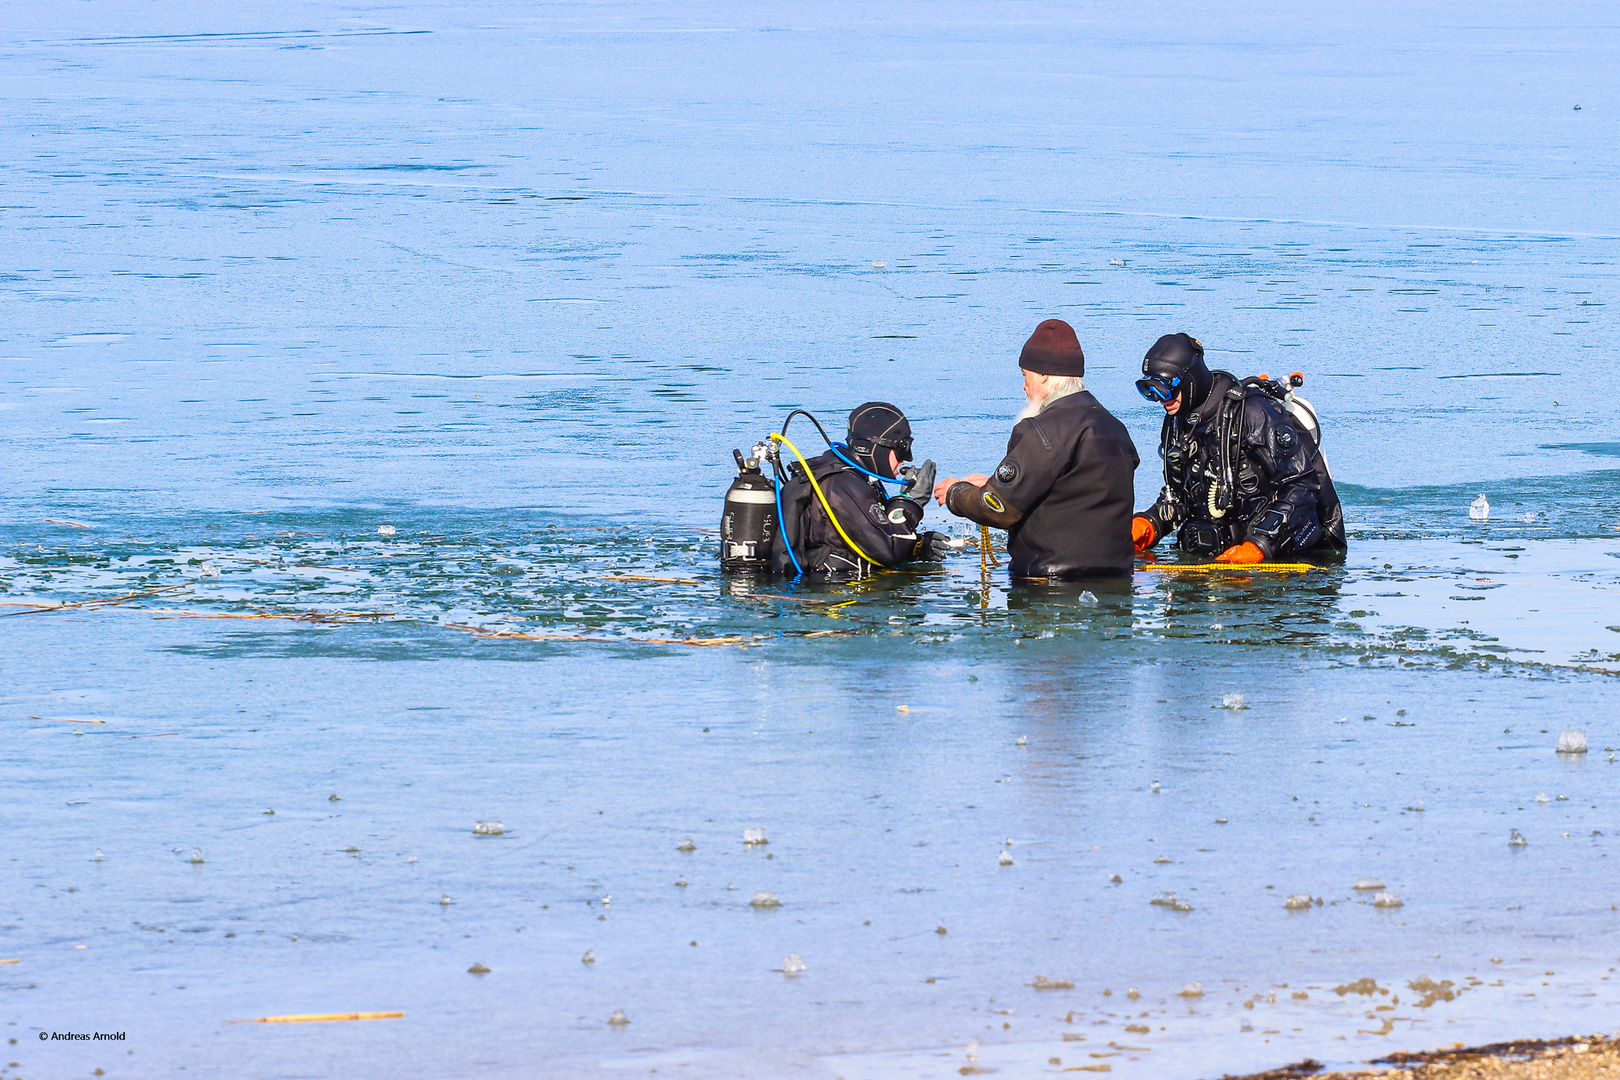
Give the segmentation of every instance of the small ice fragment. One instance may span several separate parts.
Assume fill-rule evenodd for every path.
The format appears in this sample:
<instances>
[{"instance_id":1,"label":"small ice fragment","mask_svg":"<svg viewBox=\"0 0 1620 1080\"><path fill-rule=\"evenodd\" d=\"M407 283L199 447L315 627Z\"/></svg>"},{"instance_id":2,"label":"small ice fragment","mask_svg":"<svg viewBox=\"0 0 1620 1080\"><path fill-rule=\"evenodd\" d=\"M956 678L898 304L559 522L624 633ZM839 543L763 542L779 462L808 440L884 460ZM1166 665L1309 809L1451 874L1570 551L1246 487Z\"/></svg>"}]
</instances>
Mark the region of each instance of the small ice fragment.
<instances>
[{"instance_id":1,"label":"small ice fragment","mask_svg":"<svg viewBox=\"0 0 1620 1080\"><path fill-rule=\"evenodd\" d=\"M504 824L499 821L477 821L473 832L477 835L485 835L498 836L504 834Z\"/></svg>"},{"instance_id":2,"label":"small ice fragment","mask_svg":"<svg viewBox=\"0 0 1620 1080\"><path fill-rule=\"evenodd\" d=\"M946 925L942 922L936 926L936 934L943 935L947 934L948 932Z\"/></svg>"},{"instance_id":3,"label":"small ice fragment","mask_svg":"<svg viewBox=\"0 0 1620 1080\"><path fill-rule=\"evenodd\" d=\"M190 858L190 862L197 865L204 864L205 860L201 848L193 847Z\"/></svg>"},{"instance_id":4,"label":"small ice fragment","mask_svg":"<svg viewBox=\"0 0 1620 1080\"><path fill-rule=\"evenodd\" d=\"M1509 846L1527 846L1528 842L1526 838L1515 828L1510 830Z\"/></svg>"},{"instance_id":5,"label":"small ice fragment","mask_svg":"<svg viewBox=\"0 0 1620 1080\"><path fill-rule=\"evenodd\" d=\"M1373 902L1375 907L1386 908L1392 908L1404 906L1401 898L1394 894L1386 891L1381 891L1376 894Z\"/></svg>"},{"instance_id":6,"label":"small ice fragment","mask_svg":"<svg viewBox=\"0 0 1620 1080\"><path fill-rule=\"evenodd\" d=\"M1544 804L1550 801L1545 793L1538 793L1535 799L1536 802Z\"/></svg>"},{"instance_id":7,"label":"small ice fragment","mask_svg":"<svg viewBox=\"0 0 1620 1080\"><path fill-rule=\"evenodd\" d=\"M442 906L450 906L453 902L452 898L447 894L442 894L438 902Z\"/></svg>"},{"instance_id":8,"label":"small ice fragment","mask_svg":"<svg viewBox=\"0 0 1620 1080\"><path fill-rule=\"evenodd\" d=\"M1009 850L1003 849L1000 853L998 859L999 866L1012 866L1014 861Z\"/></svg>"},{"instance_id":9,"label":"small ice fragment","mask_svg":"<svg viewBox=\"0 0 1620 1080\"><path fill-rule=\"evenodd\" d=\"M1536 516L1534 513L1526 512L1519 515L1519 520L1522 522L1529 523L1534 521Z\"/></svg>"},{"instance_id":10,"label":"small ice fragment","mask_svg":"<svg viewBox=\"0 0 1620 1080\"><path fill-rule=\"evenodd\" d=\"M677 846L677 850L684 852L689 852L695 850L696 845L689 837L680 842Z\"/></svg>"},{"instance_id":11,"label":"small ice fragment","mask_svg":"<svg viewBox=\"0 0 1620 1080\"><path fill-rule=\"evenodd\" d=\"M1194 909L1189 901L1178 897L1172 892L1168 892L1152 899L1149 905L1165 907L1176 911L1189 912Z\"/></svg>"},{"instance_id":12,"label":"small ice fragment","mask_svg":"<svg viewBox=\"0 0 1620 1080\"><path fill-rule=\"evenodd\" d=\"M750 902L751 906L758 908L769 908L781 906L781 902L775 894L770 892L761 890L755 892Z\"/></svg>"},{"instance_id":13,"label":"small ice fragment","mask_svg":"<svg viewBox=\"0 0 1620 1080\"><path fill-rule=\"evenodd\" d=\"M1111 884L1112 883L1118 884L1122 883L1122 879L1120 875L1115 874L1110 877Z\"/></svg>"},{"instance_id":14,"label":"small ice fragment","mask_svg":"<svg viewBox=\"0 0 1620 1080\"><path fill-rule=\"evenodd\" d=\"M98 862L103 861L103 854L102 849L98 848L95 851L94 861Z\"/></svg>"},{"instance_id":15,"label":"small ice fragment","mask_svg":"<svg viewBox=\"0 0 1620 1080\"><path fill-rule=\"evenodd\" d=\"M1083 590L1077 599L1079 603L1090 605L1099 604L1098 598L1090 590Z\"/></svg>"},{"instance_id":16,"label":"small ice fragment","mask_svg":"<svg viewBox=\"0 0 1620 1080\"><path fill-rule=\"evenodd\" d=\"M601 903L604 908L610 906L612 897L610 893L601 897Z\"/></svg>"},{"instance_id":17,"label":"small ice fragment","mask_svg":"<svg viewBox=\"0 0 1620 1080\"><path fill-rule=\"evenodd\" d=\"M1160 793L1161 789L1161 783L1157 779L1151 782L1150 789L1152 793Z\"/></svg>"},{"instance_id":18,"label":"small ice fragment","mask_svg":"<svg viewBox=\"0 0 1620 1080\"><path fill-rule=\"evenodd\" d=\"M1241 693L1233 691L1225 693L1222 700L1222 708L1237 711L1244 710L1248 708Z\"/></svg>"},{"instance_id":19,"label":"small ice fragment","mask_svg":"<svg viewBox=\"0 0 1620 1080\"><path fill-rule=\"evenodd\" d=\"M743 841L745 845L764 845L769 843L766 832L763 828L748 828L744 830Z\"/></svg>"},{"instance_id":20,"label":"small ice fragment","mask_svg":"<svg viewBox=\"0 0 1620 1080\"><path fill-rule=\"evenodd\" d=\"M683 876L678 878L674 884L676 887L685 888L688 884L687 880Z\"/></svg>"},{"instance_id":21,"label":"small ice fragment","mask_svg":"<svg viewBox=\"0 0 1620 1080\"><path fill-rule=\"evenodd\" d=\"M582 963L587 965L595 963L596 959L593 950L588 949L583 955L581 959Z\"/></svg>"},{"instance_id":22,"label":"small ice fragment","mask_svg":"<svg viewBox=\"0 0 1620 1080\"><path fill-rule=\"evenodd\" d=\"M902 713L909 713L910 711L909 706L904 704L896 706L896 711Z\"/></svg>"},{"instance_id":23,"label":"small ice fragment","mask_svg":"<svg viewBox=\"0 0 1620 1080\"><path fill-rule=\"evenodd\" d=\"M1561 733L1556 749L1557 753L1582 754L1588 751L1586 732L1582 731L1567 730Z\"/></svg>"},{"instance_id":24,"label":"small ice fragment","mask_svg":"<svg viewBox=\"0 0 1620 1080\"><path fill-rule=\"evenodd\" d=\"M886 269L887 264L885 260L873 260L872 263L873 268L879 270Z\"/></svg>"},{"instance_id":25,"label":"small ice fragment","mask_svg":"<svg viewBox=\"0 0 1620 1080\"><path fill-rule=\"evenodd\" d=\"M1302 910L1309 909L1312 905L1312 897L1308 894L1294 894L1287 896L1285 903L1285 909L1292 910Z\"/></svg>"},{"instance_id":26,"label":"small ice fragment","mask_svg":"<svg viewBox=\"0 0 1620 1080\"><path fill-rule=\"evenodd\" d=\"M1109 265L1113 267L1122 267L1126 265L1126 261L1119 258L1111 258L1109 261Z\"/></svg>"},{"instance_id":27,"label":"small ice fragment","mask_svg":"<svg viewBox=\"0 0 1620 1080\"><path fill-rule=\"evenodd\" d=\"M468 968L468 972L477 975L482 975L490 973L491 969L481 962L476 962Z\"/></svg>"},{"instance_id":28,"label":"small ice fragment","mask_svg":"<svg viewBox=\"0 0 1620 1080\"><path fill-rule=\"evenodd\" d=\"M620 1010L615 1010L609 1019L608 1023L613 1026L617 1027L621 1027L631 1022L622 1009Z\"/></svg>"},{"instance_id":29,"label":"small ice fragment","mask_svg":"<svg viewBox=\"0 0 1620 1080\"><path fill-rule=\"evenodd\" d=\"M1015 739L1015 745L1019 746L1023 746L1027 745L1027 736L1021 735Z\"/></svg>"},{"instance_id":30,"label":"small ice fragment","mask_svg":"<svg viewBox=\"0 0 1620 1080\"><path fill-rule=\"evenodd\" d=\"M1201 982L1192 982L1185 985L1183 989L1178 992L1178 996L1189 998L1195 998L1204 996L1204 991Z\"/></svg>"},{"instance_id":31,"label":"small ice fragment","mask_svg":"<svg viewBox=\"0 0 1620 1080\"><path fill-rule=\"evenodd\" d=\"M782 970L785 975L795 975L803 973L806 969L806 966L799 954L789 954L784 961Z\"/></svg>"},{"instance_id":32,"label":"small ice fragment","mask_svg":"<svg viewBox=\"0 0 1620 1080\"><path fill-rule=\"evenodd\" d=\"M395 536L397 531L395 526L387 524L377 527L377 535L384 537L390 537Z\"/></svg>"},{"instance_id":33,"label":"small ice fragment","mask_svg":"<svg viewBox=\"0 0 1620 1080\"><path fill-rule=\"evenodd\" d=\"M342 801L340 796L335 793L329 794L328 801L333 802Z\"/></svg>"},{"instance_id":34,"label":"small ice fragment","mask_svg":"<svg viewBox=\"0 0 1620 1080\"><path fill-rule=\"evenodd\" d=\"M217 566L210 562L203 562L198 569L198 576L205 578L215 578L221 576L221 572Z\"/></svg>"},{"instance_id":35,"label":"small ice fragment","mask_svg":"<svg viewBox=\"0 0 1620 1080\"><path fill-rule=\"evenodd\" d=\"M965 1053L969 1066L975 1066L979 1059L979 1045L976 1041L969 1043Z\"/></svg>"},{"instance_id":36,"label":"small ice fragment","mask_svg":"<svg viewBox=\"0 0 1620 1080\"><path fill-rule=\"evenodd\" d=\"M1469 506L1469 519L1480 521L1489 520L1490 506L1485 494L1481 493Z\"/></svg>"},{"instance_id":37,"label":"small ice fragment","mask_svg":"<svg viewBox=\"0 0 1620 1080\"><path fill-rule=\"evenodd\" d=\"M1161 855L1152 860L1156 864L1169 864L1173 861L1169 857Z\"/></svg>"},{"instance_id":38,"label":"small ice fragment","mask_svg":"<svg viewBox=\"0 0 1620 1080\"><path fill-rule=\"evenodd\" d=\"M1041 975L1036 975L1031 985L1036 990L1055 989L1071 989L1075 986L1072 980L1047 978Z\"/></svg>"},{"instance_id":39,"label":"small ice fragment","mask_svg":"<svg viewBox=\"0 0 1620 1080\"><path fill-rule=\"evenodd\" d=\"M1126 992L1126 997L1133 1000L1139 999L1142 996L1140 990L1134 987L1129 987Z\"/></svg>"},{"instance_id":40,"label":"small ice fragment","mask_svg":"<svg viewBox=\"0 0 1620 1080\"><path fill-rule=\"evenodd\" d=\"M267 808L263 813L266 815L273 816L276 812L271 808Z\"/></svg>"},{"instance_id":41,"label":"small ice fragment","mask_svg":"<svg viewBox=\"0 0 1620 1080\"><path fill-rule=\"evenodd\" d=\"M1371 877L1357 878L1352 888L1356 890L1369 891L1376 891L1383 890L1385 886L1383 881L1379 878Z\"/></svg>"}]
</instances>

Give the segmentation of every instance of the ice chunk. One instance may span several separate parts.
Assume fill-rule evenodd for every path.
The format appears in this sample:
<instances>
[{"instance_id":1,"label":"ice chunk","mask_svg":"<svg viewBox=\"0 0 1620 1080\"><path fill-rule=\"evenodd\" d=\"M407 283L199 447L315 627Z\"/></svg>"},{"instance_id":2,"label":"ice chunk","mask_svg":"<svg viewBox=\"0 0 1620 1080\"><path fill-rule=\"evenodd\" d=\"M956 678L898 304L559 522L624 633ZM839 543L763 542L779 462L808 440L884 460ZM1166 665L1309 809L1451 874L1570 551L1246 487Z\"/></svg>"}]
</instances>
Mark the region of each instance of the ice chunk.
<instances>
[{"instance_id":1,"label":"ice chunk","mask_svg":"<svg viewBox=\"0 0 1620 1080\"><path fill-rule=\"evenodd\" d=\"M872 264L873 268L879 270L886 269L887 263L885 260L873 260Z\"/></svg>"},{"instance_id":2,"label":"ice chunk","mask_svg":"<svg viewBox=\"0 0 1620 1080\"><path fill-rule=\"evenodd\" d=\"M1090 590L1083 590L1077 599L1080 604L1094 605L1099 603L1098 598Z\"/></svg>"},{"instance_id":3,"label":"ice chunk","mask_svg":"<svg viewBox=\"0 0 1620 1080\"><path fill-rule=\"evenodd\" d=\"M395 526L388 524L377 527L377 535L384 537L391 537L395 536L397 531Z\"/></svg>"},{"instance_id":4,"label":"ice chunk","mask_svg":"<svg viewBox=\"0 0 1620 1080\"><path fill-rule=\"evenodd\" d=\"M1489 520L1490 506L1485 494L1481 493L1469 506L1469 519L1480 521Z\"/></svg>"},{"instance_id":5,"label":"ice chunk","mask_svg":"<svg viewBox=\"0 0 1620 1080\"><path fill-rule=\"evenodd\" d=\"M1550 801L1545 793L1538 793L1535 799L1536 802L1544 804Z\"/></svg>"},{"instance_id":6,"label":"ice chunk","mask_svg":"<svg viewBox=\"0 0 1620 1080\"><path fill-rule=\"evenodd\" d=\"M604 908L610 906L612 897L610 893L601 897L601 903Z\"/></svg>"},{"instance_id":7,"label":"ice chunk","mask_svg":"<svg viewBox=\"0 0 1620 1080\"><path fill-rule=\"evenodd\" d=\"M450 906L453 902L452 898L447 894L442 894L438 902L442 906Z\"/></svg>"},{"instance_id":8,"label":"ice chunk","mask_svg":"<svg viewBox=\"0 0 1620 1080\"><path fill-rule=\"evenodd\" d=\"M1015 745L1019 746L1023 746L1027 745L1027 736L1021 735L1015 739Z\"/></svg>"},{"instance_id":9,"label":"ice chunk","mask_svg":"<svg viewBox=\"0 0 1620 1080\"><path fill-rule=\"evenodd\" d=\"M407 857L407 863L414 864L418 862L418 857L413 854Z\"/></svg>"},{"instance_id":10,"label":"ice chunk","mask_svg":"<svg viewBox=\"0 0 1620 1080\"><path fill-rule=\"evenodd\" d=\"M752 827L744 830L743 839L744 845L764 845L769 843L766 832L763 828Z\"/></svg>"},{"instance_id":11,"label":"ice chunk","mask_svg":"<svg viewBox=\"0 0 1620 1080\"><path fill-rule=\"evenodd\" d=\"M197 572L199 577L208 578L215 578L221 576L221 571L216 565L210 562L204 562L199 567Z\"/></svg>"},{"instance_id":12,"label":"ice chunk","mask_svg":"<svg viewBox=\"0 0 1620 1080\"><path fill-rule=\"evenodd\" d=\"M1126 261L1119 258L1111 258L1109 261L1109 265L1113 267L1122 267L1126 265Z\"/></svg>"},{"instance_id":13,"label":"ice chunk","mask_svg":"<svg viewBox=\"0 0 1620 1080\"><path fill-rule=\"evenodd\" d=\"M781 905L780 899L773 893L761 890L755 892L750 902L751 906L758 908L773 908Z\"/></svg>"},{"instance_id":14,"label":"ice chunk","mask_svg":"<svg viewBox=\"0 0 1620 1080\"><path fill-rule=\"evenodd\" d=\"M1149 905L1166 907L1176 911L1189 912L1193 910L1191 903L1185 899L1179 898L1171 891L1152 899Z\"/></svg>"},{"instance_id":15,"label":"ice chunk","mask_svg":"<svg viewBox=\"0 0 1620 1080\"><path fill-rule=\"evenodd\" d=\"M1528 842L1526 838L1515 828L1510 830L1509 846L1527 846Z\"/></svg>"},{"instance_id":16,"label":"ice chunk","mask_svg":"<svg viewBox=\"0 0 1620 1080\"><path fill-rule=\"evenodd\" d=\"M689 852L695 850L696 845L690 838L686 838L677 845L677 850L684 852Z\"/></svg>"},{"instance_id":17,"label":"ice chunk","mask_svg":"<svg viewBox=\"0 0 1620 1080\"><path fill-rule=\"evenodd\" d=\"M98 848L95 851L94 861L98 862L103 861L103 854L102 849Z\"/></svg>"},{"instance_id":18,"label":"ice chunk","mask_svg":"<svg viewBox=\"0 0 1620 1080\"><path fill-rule=\"evenodd\" d=\"M966 1049L966 1057L970 1066L976 1065L979 1059L979 1045L976 1041L969 1043Z\"/></svg>"},{"instance_id":19,"label":"ice chunk","mask_svg":"<svg viewBox=\"0 0 1620 1080\"><path fill-rule=\"evenodd\" d=\"M584 964L593 964L596 960L593 950L588 950L582 955L581 962Z\"/></svg>"},{"instance_id":20,"label":"ice chunk","mask_svg":"<svg viewBox=\"0 0 1620 1080\"><path fill-rule=\"evenodd\" d=\"M468 972L477 975L482 975L487 974L492 970L481 962L476 962L468 968Z\"/></svg>"},{"instance_id":21,"label":"ice chunk","mask_svg":"<svg viewBox=\"0 0 1620 1080\"><path fill-rule=\"evenodd\" d=\"M680 876L674 883L676 887L684 888L687 887L688 883L684 876Z\"/></svg>"},{"instance_id":22,"label":"ice chunk","mask_svg":"<svg viewBox=\"0 0 1620 1080\"><path fill-rule=\"evenodd\" d=\"M1075 986L1072 980L1064 979L1053 979L1040 975L1036 975L1031 985L1036 990L1055 989L1071 989Z\"/></svg>"},{"instance_id":23,"label":"ice chunk","mask_svg":"<svg viewBox=\"0 0 1620 1080\"><path fill-rule=\"evenodd\" d=\"M806 966L799 954L789 954L784 961L782 970L785 975L795 975L803 973L806 969Z\"/></svg>"},{"instance_id":24,"label":"ice chunk","mask_svg":"<svg viewBox=\"0 0 1620 1080\"><path fill-rule=\"evenodd\" d=\"M1373 902L1375 907L1384 908L1394 908L1403 906L1404 903L1402 899L1396 895L1387 891L1381 891L1376 894Z\"/></svg>"},{"instance_id":25,"label":"ice chunk","mask_svg":"<svg viewBox=\"0 0 1620 1080\"><path fill-rule=\"evenodd\" d=\"M1222 700L1222 708L1235 711L1246 710L1248 707L1242 694L1234 691L1225 693Z\"/></svg>"},{"instance_id":26,"label":"ice chunk","mask_svg":"<svg viewBox=\"0 0 1620 1080\"><path fill-rule=\"evenodd\" d=\"M1380 878L1370 877L1358 878L1353 886L1353 889L1364 891L1379 891L1385 888L1384 882Z\"/></svg>"},{"instance_id":27,"label":"ice chunk","mask_svg":"<svg viewBox=\"0 0 1620 1080\"><path fill-rule=\"evenodd\" d=\"M1189 998L1196 998L1204 996L1204 991L1201 982L1192 982L1185 985L1183 989L1178 992L1178 996Z\"/></svg>"},{"instance_id":28,"label":"ice chunk","mask_svg":"<svg viewBox=\"0 0 1620 1080\"><path fill-rule=\"evenodd\" d=\"M947 934L948 930L944 923L939 923L936 928L936 934L943 935Z\"/></svg>"},{"instance_id":29,"label":"ice chunk","mask_svg":"<svg viewBox=\"0 0 1620 1080\"><path fill-rule=\"evenodd\" d=\"M1567 730L1561 733L1556 749L1558 753L1580 754L1588 751L1586 732L1582 731Z\"/></svg>"},{"instance_id":30,"label":"ice chunk","mask_svg":"<svg viewBox=\"0 0 1620 1080\"><path fill-rule=\"evenodd\" d=\"M1133 1000L1139 999L1142 997L1140 990L1134 987L1129 987L1126 992L1126 997Z\"/></svg>"},{"instance_id":31,"label":"ice chunk","mask_svg":"<svg viewBox=\"0 0 1620 1080\"><path fill-rule=\"evenodd\" d=\"M498 836L504 834L504 824L499 821L477 821L473 831L477 835L485 835Z\"/></svg>"},{"instance_id":32,"label":"ice chunk","mask_svg":"<svg viewBox=\"0 0 1620 1080\"><path fill-rule=\"evenodd\" d=\"M1161 781L1155 780L1151 782L1150 789L1152 793L1160 793L1161 789Z\"/></svg>"},{"instance_id":33,"label":"ice chunk","mask_svg":"<svg viewBox=\"0 0 1620 1080\"><path fill-rule=\"evenodd\" d=\"M202 850L194 846L191 853L190 862L195 865L200 865L205 863L205 861Z\"/></svg>"},{"instance_id":34,"label":"ice chunk","mask_svg":"<svg viewBox=\"0 0 1620 1080\"><path fill-rule=\"evenodd\" d=\"M609 1019L608 1023L613 1026L617 1027L621 1027L631 1022L622 1009L620 1010L615 1010Z\"/></svg>"},{"instance_id":35,"label":"ice chunk","mask_svg":"<svg viewBox=\"0 0 1620 1080\"><path fill-rule=\"evenodd\" d=\"M1014 861L1009 850L1004 849L999 853L998 862L1000 866L1012 866Z\"/></svg>"},{"instance_id":36,"label":"ice chunk","mask_svg":"<svg viewBox=\"0 0 1620 1080\"><path fill-rule=\"evenodd\" d=\"M1313 906L1313 902L1312 897L1308 894L1294 894L1286 897L1285 904L1285 908L1289 910L1303 910L1308 909Z\"/></svg>"}]
</instances>

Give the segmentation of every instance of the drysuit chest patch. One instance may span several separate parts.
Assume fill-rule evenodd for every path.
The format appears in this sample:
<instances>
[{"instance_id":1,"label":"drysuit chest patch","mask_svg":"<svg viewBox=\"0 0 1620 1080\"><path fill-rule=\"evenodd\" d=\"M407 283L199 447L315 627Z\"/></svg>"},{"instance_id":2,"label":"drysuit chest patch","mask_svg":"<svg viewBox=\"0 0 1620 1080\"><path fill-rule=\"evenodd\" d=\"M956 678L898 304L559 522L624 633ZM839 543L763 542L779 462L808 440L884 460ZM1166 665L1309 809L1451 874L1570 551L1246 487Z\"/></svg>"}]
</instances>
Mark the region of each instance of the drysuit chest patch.
<instances>
[{"instance_id":1,"label":"drysuit chest patch","mask_svg":"<svg viewBox=\"0 0 1620 1080\"><path fill-rule=\"evenodd\" d=\"M1004 484L1011 484L1016 480L1019 474L1018 464L1010 459L1003 462L996 470L996 479Z\"/></svg>"}]
</instances>

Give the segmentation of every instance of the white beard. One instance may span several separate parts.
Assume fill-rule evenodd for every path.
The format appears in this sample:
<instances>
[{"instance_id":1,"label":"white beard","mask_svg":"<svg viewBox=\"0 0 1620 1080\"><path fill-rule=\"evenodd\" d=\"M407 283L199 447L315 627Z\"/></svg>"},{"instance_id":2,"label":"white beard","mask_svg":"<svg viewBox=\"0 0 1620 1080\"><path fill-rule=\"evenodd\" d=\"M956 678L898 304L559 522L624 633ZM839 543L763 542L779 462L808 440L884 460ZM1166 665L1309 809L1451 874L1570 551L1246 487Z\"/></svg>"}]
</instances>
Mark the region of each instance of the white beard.
<instances>
[{"instance_id":1,"label":"white beard","mask_svg":"<svg viewBox=\"0 0 1620 1080\"><path fill-rule=\"evenodd\" d=\"M1028 400L1026 404L1015 416L1015 424L1038 415L1050 404L1059 399L1085 390L1083 378L1076 377L1071 380L1065 380L1045 397L1039 400Z\"/></svg>"},{"instance_id":2,"label":"white beard","mask_svg":"<svg viewBox=\"0 0 1620 1080\"><path fill-rule=\"evenodd\" d=\"M1045 406L1046 398L1038 400L1028 400L1025 406L1015 416L1015 424L1038 415Z\"/></svg>"}]
</instances>

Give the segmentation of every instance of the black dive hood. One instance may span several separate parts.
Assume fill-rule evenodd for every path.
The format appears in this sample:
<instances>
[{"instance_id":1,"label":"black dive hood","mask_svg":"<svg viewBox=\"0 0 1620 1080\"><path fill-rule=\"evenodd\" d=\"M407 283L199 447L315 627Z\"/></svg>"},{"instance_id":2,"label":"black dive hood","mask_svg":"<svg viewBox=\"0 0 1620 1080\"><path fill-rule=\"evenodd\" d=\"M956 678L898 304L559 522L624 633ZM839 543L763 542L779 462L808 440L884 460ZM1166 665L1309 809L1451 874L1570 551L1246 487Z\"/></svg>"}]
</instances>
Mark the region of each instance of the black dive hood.
<instances>
[{"instance_id":1,"label":"black dive hood","mask_svg":"<svg viewBox=\"0 0 1620 1080\"><path fill-rule=\"evenodd\" d=\"M1213 383L1213 375L1206 365L1202 343L1184 332L1162 336L1148 351L1142 367L1144 377L1177 385L1184 398L1180 411L1184 414L1200 406L1208 396Z\"/></svg>"},{"instance_id":2,"label":"black dive hood","mask_svg":"<svg viewBox=\"0 0 1620 1080\"><path fill-rule=\"evenodd\" d=\"M869 402L858 407L850 415L848 429L848 443L853 459L863 467L881 476L895 478L888 466L888 454L883 450L894 449L900 461L911 461L912 434L906 417L895 405L882 402Z\"/></svg>"}]
</instances>

